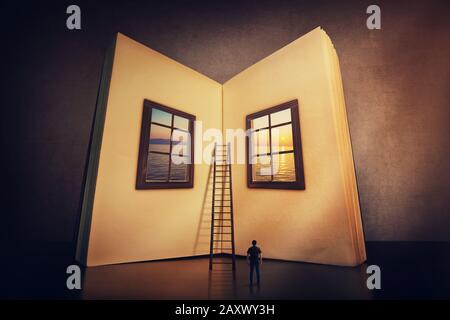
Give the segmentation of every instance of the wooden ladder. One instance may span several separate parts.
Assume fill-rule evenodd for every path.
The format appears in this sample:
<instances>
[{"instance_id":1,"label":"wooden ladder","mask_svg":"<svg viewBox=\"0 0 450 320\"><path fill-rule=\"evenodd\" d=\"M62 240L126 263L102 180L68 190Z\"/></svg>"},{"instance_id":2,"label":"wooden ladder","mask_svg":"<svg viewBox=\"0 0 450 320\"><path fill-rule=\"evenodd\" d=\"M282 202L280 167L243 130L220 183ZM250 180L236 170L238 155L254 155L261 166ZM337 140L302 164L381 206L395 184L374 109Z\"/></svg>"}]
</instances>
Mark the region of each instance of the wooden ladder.
<instances>
[{"instance_id":1,"label":"wooden ladder","mask_svg":"<svg viewBox=\"0 0 450 320\"><path fill-rule=\"evenodd\" d=\"M231 265L233 271L235 271L235 253L234 230L233 207L232 186L231 167L230 144L225 145L215 145L212 156L213 164L213 185L212 204L211 227L210 250L209 269L212 270L214 265L219 264L226 264ZM223 258L231 255L231 261Z\"/></svg>"}]
</instances>

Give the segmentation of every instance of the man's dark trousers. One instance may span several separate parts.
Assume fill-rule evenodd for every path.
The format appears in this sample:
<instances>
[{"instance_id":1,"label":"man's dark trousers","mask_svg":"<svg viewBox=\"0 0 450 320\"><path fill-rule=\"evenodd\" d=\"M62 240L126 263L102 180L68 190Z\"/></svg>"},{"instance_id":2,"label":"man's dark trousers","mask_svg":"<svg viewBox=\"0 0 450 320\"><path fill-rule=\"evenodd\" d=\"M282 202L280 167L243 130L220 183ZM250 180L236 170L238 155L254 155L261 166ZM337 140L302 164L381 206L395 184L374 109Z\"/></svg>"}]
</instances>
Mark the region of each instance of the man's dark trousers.
<instances>
[{"instance_id":1,"label":"man's dark trousers","mask_svg":"<svg viewBox=\"0 0 450 320\"><path fill-rule=\"evenodd\" d=\"M259 261L250 261L250 284L254 283L253 282L253 274L255 270L256 272L257 282L259 285L260 281L260 274L259 265Z\"/></svg>"}]
</instances>

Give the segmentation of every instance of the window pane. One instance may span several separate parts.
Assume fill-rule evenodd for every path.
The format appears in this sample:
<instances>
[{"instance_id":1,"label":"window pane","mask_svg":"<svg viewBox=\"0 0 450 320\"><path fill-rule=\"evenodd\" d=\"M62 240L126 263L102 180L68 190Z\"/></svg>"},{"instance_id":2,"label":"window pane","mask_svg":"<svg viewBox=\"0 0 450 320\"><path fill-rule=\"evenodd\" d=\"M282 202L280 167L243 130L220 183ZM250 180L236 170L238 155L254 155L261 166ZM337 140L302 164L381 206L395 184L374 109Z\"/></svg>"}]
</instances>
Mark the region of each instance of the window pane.
<instances>
[{"instance_id":1,"label":"window pane","mask_svg":"<svg viewBox=\"0 0 450 320\"><path fill-rule=\"evenodd\" d=\"M290 123L289 125L279 126L281 127L276 127L271 129L272 147L272 152L286 151L293 150L293 145L292 126Z\"/></svg>"},{"instance_id":2,"label":"window pane","mask_svg":"<svg viewBox=\"0 0 450 320\"><path fill-rule=\"evenodd\" d=\"M177 164L173 162L172 161L171 167L170 180L173 181L177 181L184 182L188 181L189 171L189 166L186 164L180 163L182 164Z\"/></svg>"},{"instance_id":3,"label":"window pane","mask_svg":"<svg viewBox=\"0 0 450 320\"><path fill-rule=\"evenodd\" d=\"M252 177L253 181L261 182L262 181L271 181L271 165L270 156L260 156L254 158L254 162L255 162L252 166Z\"/></svg>"},{"instance_id":4,"label":"window pane","mask_svg":"<svg viewBox=\"0 0 450 320\"><path fill-rule=\"evenodd\" d=\"M165 155L152 153L148 153L147 165L146 182L158 181L166 181L168 176L169 162L169 155Z\"/></svg>"},{"instance_id":5,"label":"window pane","mask_svg":"<svg viewBox=\"0 0 450 320\"><path fill-rule=\"evenodd\" d=\"M254 155L265 154L270 153L269 142L269 131L268 129L264 129L256 132L253 132L251 137L252 141L252 147L251 154Z\"/></svg>"},{"instance_id":6,"label":"window pane","mask_svg":"<svg viewBox=\"0 0 450 320\"><path fill-rule=\"evenodd\" d=\"M294 153L290 153L276 155L273 155L273 169L274 177L273 181L280 181L287 182L296 180L295 170Z\"/></svg>"},{"instance_id":7,"label":"window pane","mask_svg":"<svg viewBox=\"0 0 450 320\"><path fill-rule=\"evenodd\" d=\"M290 122L291 122L291 108L287 109L277 112L271 114L271 126L283 123Z\"/></svg>"},{"instance_id":8,"label":"window pane","mask_svg":"<svg viewBox=\"0 0 450 320\"><path fill-rule=\"evenodd\" d=\"M190 134L187 132L180 130L174 129L172 133L172 141L184 143L182 144L188 144L188 143L190 139Z\"/></svg>"},{"instance_id":9,"label":"window pane","mask_svg":"<svg viewBox=\"0 0 450 320\"><path fill-rule=\"evenodd\" d=\"M159 123L162 124L166 125L171 126L171 119L172 115L170 113L154 108L152 108L151 122Z\"/></svg>"},{"instance_id":10,"label":"window pane","mask_svg":"<svg viewBox=\"0 0 450 320\"><path fill-rule=\"evenodd\" d=\"M190 134L187 132L182 131L175 129L174 130L172 134L172 154L177 155L183 156L187 156L190 155L190 149L191 143Z\"/></svg>"},{"instance_id":11,"label":"window pane","mask_svg":"<svg viewBox=\"0 0 450 320\"><path fill-rule=\"evenodd\" d=\"M169 153L170 145L170 139L171 129L157 125L151 123L150 132L149 147L149 151L153 151L164 152Z\"/></svg>"},{"instance_id":12,"label":"window pane","mask_svg":"<svg viewBox=\"0 0 450 320\"><path fill-rule=\"evenodd\" d=\"M251 128L256 129L267 127L269 126L268 120L268 116L264 116L262 117L256 118L252 120L251 121Z\"/></svg>"},{"instance_id":13,"label":"window pane","mask_svg":"<svg viewBox=\"0 0 450 320\"><path fill-rule=\"evenodd\" d=\"M185 118L175 115L174 118L174 127L176 128L183 129L187 131L189 130L189 119Z\"/></svg>"}]
</instances>

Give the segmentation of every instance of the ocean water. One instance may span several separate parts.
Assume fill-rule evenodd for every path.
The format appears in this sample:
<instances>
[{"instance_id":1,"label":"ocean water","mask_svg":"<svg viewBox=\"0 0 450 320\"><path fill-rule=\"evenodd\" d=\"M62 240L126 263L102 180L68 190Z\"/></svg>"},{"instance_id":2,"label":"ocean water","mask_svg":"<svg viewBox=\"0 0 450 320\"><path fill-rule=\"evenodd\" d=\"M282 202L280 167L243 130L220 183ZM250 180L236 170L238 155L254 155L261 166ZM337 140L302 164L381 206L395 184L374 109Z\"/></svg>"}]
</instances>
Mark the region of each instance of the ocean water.
<instances>
[{"instance_id":1,"label":"ocean water","mask_svg":"<svg viewBox=\"0 0 450 320\"><path fill-rule=\"evenodd\" d=\"M173 160L171 164L170 177L169 174L169 156L167 155L158 154L149 152L147 160L147 165L146 182L157 182L166 181L169 177L169 181L184 182L188 181L189 175L189 166L183 163L179 164L174 163L174 161L181 162L181 156L176 159L172 156ZM150 150L164 152L168 152L168 145L164 144L150 144Z\"/></svg>"},{"instance_id":2,"label":"ocean water","mask_svg":"<svg viewBox=\"0 0 450 320\"><path fill-rule=\"evenodd\" d=\"M266 181L289 182L296 181L295 168L294 153L286 153L288 154L273 155L273 180L271 180L271 165L269 157L259 158L256 160L261 160L256 162L253 166L253 170L252 174L253 178L253 181L260 182Z\"/></svg>"},{"instance_id":3,"label":"ocean water","mask_svg":"<svg viewBox=\"0 0 450 320\"><path fill-rule=\"evenodd\" d=\"M294 153L286 153L288 154L274 155L273 158L273 181L284 182L291 182L296 180L295 171ZM169 156L148 152L147 165L146 181L150 182L163 181L167 181L169 165ZM253 171L252 175L254 181L271 181L270 158L267 157L257 162L253 165ZM186 164L176 164L172 161L169 181L185 182L188 181L189 175L189 166ZM154 151L165 152L169 151L168 145L164 144L151 144L149 149Z\"/></svg>"}]
</instances>

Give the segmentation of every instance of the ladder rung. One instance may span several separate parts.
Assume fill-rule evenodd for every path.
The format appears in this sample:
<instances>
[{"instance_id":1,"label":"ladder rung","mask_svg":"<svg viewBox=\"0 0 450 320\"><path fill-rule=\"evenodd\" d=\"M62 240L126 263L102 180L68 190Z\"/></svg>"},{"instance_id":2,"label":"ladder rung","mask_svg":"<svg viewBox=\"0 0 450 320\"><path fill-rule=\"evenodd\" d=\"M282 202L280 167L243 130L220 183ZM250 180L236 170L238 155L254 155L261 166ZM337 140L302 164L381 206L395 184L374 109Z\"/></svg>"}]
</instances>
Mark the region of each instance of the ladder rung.
<instances>
[{"instance_id":1,"label":"ladder rung","mask_svg":"<svg viewBox=\"0 0 450 320\"><path fill-rule=\"evenodd\" d=\"M232 242L232 240L217 240L213 239L214 242Z\"/></svg>"},{"instance_id":2,"label":"ladder rung","mask_svg":"<svg viewBox=\"0 0 450 320\"><path fill-rule=\"evenodd\" d=\"M216 218L213 220L222 221L230 221L233 219L216 219Z\"/></svg>"},{"instance_id":3,"label":"ladder rung","mask_svg":"<svg viewBox=\"0 0 450 320\"><path fill-rule=\"evenodd\" d=\"M213 264L232 264L232 262L218 262L212 261Z\"/></svg>"},{"instance_id":4,"label":"ladder rung","mask_svg":"<svg viewBox=\"0 0 450 320\"><path fill-rule=\"evenodd\" d=\"M221 235L226 234L233 234L230 232L228 233L212 233L215 234L223 234Z\"/></svg>"}]
</instances>

